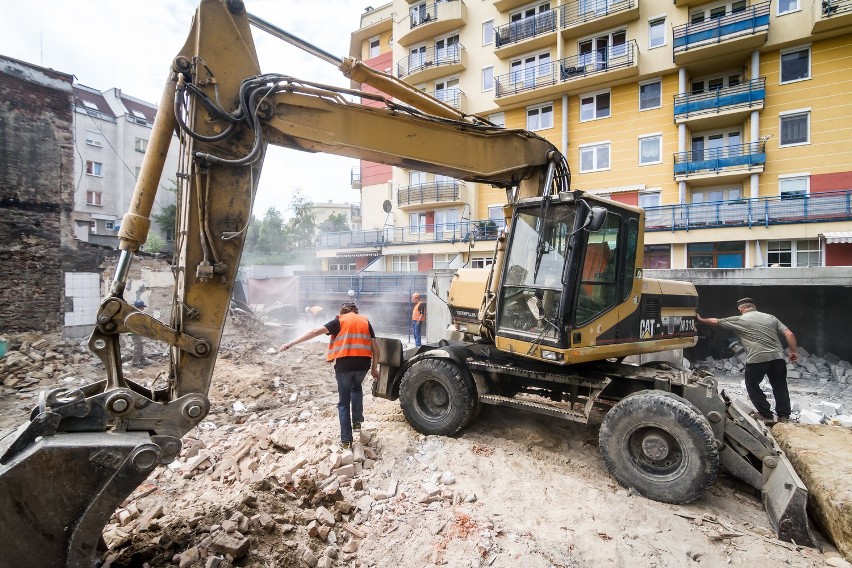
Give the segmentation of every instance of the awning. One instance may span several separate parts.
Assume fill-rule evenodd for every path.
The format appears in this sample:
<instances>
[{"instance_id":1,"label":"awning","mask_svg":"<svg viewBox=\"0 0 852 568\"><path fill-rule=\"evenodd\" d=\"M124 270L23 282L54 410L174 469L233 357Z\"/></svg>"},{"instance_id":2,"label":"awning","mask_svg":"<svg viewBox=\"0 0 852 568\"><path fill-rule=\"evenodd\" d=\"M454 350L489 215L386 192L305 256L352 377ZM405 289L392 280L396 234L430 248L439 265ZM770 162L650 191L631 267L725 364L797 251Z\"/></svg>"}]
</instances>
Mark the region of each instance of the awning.
<instances>
[{"instance_id":1,"label":"awning","mask_svg":"<svg viewBox=\"0 0 852 568\"><path fill-rule=\"evenodd\" d=\"M827 244L852 243L852 231L844 231L840 232L826 232L821 234L822 237L824 237Z\"/></svg>"},{"instance_id":2,"label":"awning","mask_svg":"<svg viewBox=\"0 0 852 568\"><path fill-rule=\"evenodd\" d=\"M380 256L380 249L371 249L369 250L343 251L339 251L335 254L337 258L350 258L369 257Z\"/></svg>"}]
</instances>

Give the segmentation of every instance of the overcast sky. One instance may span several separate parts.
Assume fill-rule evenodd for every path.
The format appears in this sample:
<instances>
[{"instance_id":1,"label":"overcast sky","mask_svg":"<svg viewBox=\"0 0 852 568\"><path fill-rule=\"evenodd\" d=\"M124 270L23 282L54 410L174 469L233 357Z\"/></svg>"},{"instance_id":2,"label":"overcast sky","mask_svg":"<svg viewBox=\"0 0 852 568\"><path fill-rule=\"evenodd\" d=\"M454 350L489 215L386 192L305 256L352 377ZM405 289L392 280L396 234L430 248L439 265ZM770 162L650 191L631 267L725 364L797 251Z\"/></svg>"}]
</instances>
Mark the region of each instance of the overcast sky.
<instances>
[{"instance_id":1,"label":"overcast sky","mask_svg":"<svg viewBox=\"0 0 852 568\"><path fill-rule=\"evenodd\" d=\"M186 40L198 1L192 0L0 0L0 54L74 75L79 83L101 91L116 87L126 94L155 104L159 101L171 61ZM335 156L300 152L269 146L254 209L259 218L273 205L285 214L295 190L300 188L312 201L359 202L358 192L350 188L350 171L358 161ZM348 56L351 33L360 25L360 15L370 0L245 0L248 11L338 57ZM349 81L333 66L252 27L262 71L280 73L328 84L349 87Z\"/></svg>"}]
</instances>

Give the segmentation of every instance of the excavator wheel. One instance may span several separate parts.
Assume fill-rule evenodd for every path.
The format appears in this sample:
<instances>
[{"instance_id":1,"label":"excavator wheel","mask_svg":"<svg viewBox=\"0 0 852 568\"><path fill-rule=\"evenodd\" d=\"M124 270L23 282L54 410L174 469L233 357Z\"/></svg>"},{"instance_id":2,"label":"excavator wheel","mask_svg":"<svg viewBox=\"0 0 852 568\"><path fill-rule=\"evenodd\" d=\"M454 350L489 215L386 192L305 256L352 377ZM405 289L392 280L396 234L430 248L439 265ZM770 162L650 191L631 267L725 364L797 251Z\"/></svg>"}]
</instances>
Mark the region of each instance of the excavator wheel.
<instances>
[{"instance_id":1,"label":"excavator wheel","mask_svg":"<svg viewBox=\"0 0 852 568\"><path fill-rule=\"evenodd\" d=\"M475 389L456 365L449 361L441 359L424 359L413 364L403 375L400 386L400 403L406 419L418 432L429 435L452 435L459 431L472 419L476 408Z\"/></svg>"},{"instance_id":2,"label":"excavator wheel","mask_svg":"<svg viewBox=\"0 0 852 568\"><path fill-rule=\"evenodd\" d=\"M629 396L617 403L605 416L599 432L599 447L609 471L622 485L636 489L641 495L657 501L679 504L689 503L701 497L714 482L718 473L720 458L713 432L705 418L688 402L673 394L650 391Z\"/></svg>"}]
</instances>

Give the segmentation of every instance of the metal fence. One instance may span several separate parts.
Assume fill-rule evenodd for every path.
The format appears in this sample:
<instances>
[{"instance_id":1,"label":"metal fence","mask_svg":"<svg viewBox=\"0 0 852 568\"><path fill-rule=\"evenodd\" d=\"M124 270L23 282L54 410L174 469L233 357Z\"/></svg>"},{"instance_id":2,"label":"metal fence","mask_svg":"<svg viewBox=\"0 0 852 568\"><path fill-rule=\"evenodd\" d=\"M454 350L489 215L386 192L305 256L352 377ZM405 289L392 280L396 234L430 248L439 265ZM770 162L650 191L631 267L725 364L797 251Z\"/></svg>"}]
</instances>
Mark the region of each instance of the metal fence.
<instances>
[{"instance_id":1,"label":"metal fence","mask_svg":"<svg viewBox=\"0 0 852 568\"><path fill-rule=\"evenodd\" d=\"M299 275L299 285L304 294L309 294L314 297L320 294L347 294L351 289L358 296L391 295L395 294L408 295L415 291L422 292L427 289L427 277L426 273L414 272L376 273L366 272L351 274L337 274L326 272L312 274L308 273Z\"/></svg>"},{"instance_id":2,"label":"metal fence","mask_svg":"<svg viewBox=\"0 0 852 568\"><path fill-rule=\"evenodd\" d=\"M674 153L674 175L686 175L723 170L729 168L750 168L765 164L766 158L764 141L746 143L684 152Z\"/></svg>"},{"instance_id":3,"label":"metal fence","mask_svg":"<svg viewBox=\"0 0 852 568\"><path fill-rule=\"evenodd\" d=\"M712 18L701 22L683 24L672 28L674 53L685 51L698 44L717 43L745 35L767 31L769 26L770 1L750 5L742 10L724 16Z\"/></svg>"},{"instance_id":4,"label":"metal fence","mask_svg":"<svg viewBox=\"0 0 852 568\"><path fill-rule=\"evenodd\" d=\"M735 86L717 88L707 92L678 94L674 96L674 110L675 118L687 118L716 113L725 110L740 107L749 108L765 101L765 77L760 77Z\"/></svg>"},{"instance_id":5,"label":"metal fence","mask_svg":"<svg viewBox=\"0 0 852 568\"><path fill-rule=\"evenodd\" d=\"M499 48L544 34L556 31L557 8L550 10L514 21L504 25L499 26L494 29L495 35L495 47Z\"/></svg>"},{"instance_id":6,"label":"metal fence","mask_svg":"<svg viewBox=\"0 0 852 568\"><path fill-rule=\"evenodd\" d=\"M636 4L636 0L574 0L561 6L561 23L562 28L566 28L635 8Z\"/></svg>"},{"instance_id":7,"label":"metal fence","mask_svg":"<svg viewBox=\"0 0 852 568\"><path fill-rule=\"evenodd\" d=\"M452 223L413 225L398 227L388 227L381 230L323 233L318 236L317 248L377 247L386 245L449 242L467 242L472 238L476 240L495 240L505 225L505 221L501 219L489 220L461 221Z\"/></svg>"}]
</instances>

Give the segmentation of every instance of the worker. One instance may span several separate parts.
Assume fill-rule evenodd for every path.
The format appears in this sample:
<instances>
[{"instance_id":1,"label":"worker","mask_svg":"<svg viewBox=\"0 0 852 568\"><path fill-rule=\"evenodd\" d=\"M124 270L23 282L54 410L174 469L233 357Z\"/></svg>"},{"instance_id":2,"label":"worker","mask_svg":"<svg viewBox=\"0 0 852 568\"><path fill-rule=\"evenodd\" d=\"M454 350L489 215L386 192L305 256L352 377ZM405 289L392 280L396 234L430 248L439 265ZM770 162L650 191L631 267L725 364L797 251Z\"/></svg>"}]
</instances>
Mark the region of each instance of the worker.
<instances>
[{"instance_id":1,"label":"worker","mask_svg":"<svg viewBox=\"0 0 852 568\"><path fill-rule=\"evenodd\" d=\"M412 312L412 333L416 347L421 347L421 337L422 325L426 318L426 306L425 302L421 301L421 294L414 292L410 301L414 304Z\"/></svg>"},{"instance_id":2,"label":"worker","mask_svg":"<svg viewBox=\"0 0 852 568\"><path fill-rule=\"evenodd\" d=\"M349 449L353 441L353 431L360 431L364 420L362 383L369 370L374 378L378 378L378 368L379 348L372 326L367 317L359 315L357 305L352 301L346 301L341 306L339 315L322 326L309 331L279 347L279 352L285 351L295 345L324 334L331 336L327 355L327 361L334 361L335 374L338 388L338 411L341 435L340 448Z\"/></svg>"},{"instance_id":3,"label":"worker","mask_svg":"<svg viewBox=\"0 0 852 568\"><path fill-rule=\"evenodd\" d=\"M142 368L150 364L150 362L145 356L144 351L143 338L140 334L132 333L133 351L133 357L132 355L131 365L138 368ZM138 300L134 302L133 307L141 311L148 307L143 300Z\"/></svg>"},{"instance_id":4,"label":"worker","mask_svg":"<svg viewBox=\"0 0 852 568\"><path fill-rule=\"evenodd\" d=\"M790 361L795 363L798 359L796 338L792 331L774 316L757 310L755 302L747 297L737 301L737 307L741 315L724 318L704 318L696 314L698 321L705 324L731 330L735 332L746 351L745 382L748 395L757 412L751 415L756 419L772 422L774 418L768 401L760 386L764 376L768 376L775 400L775 412L780 422L789 421L791 410L790 398L786 379L787 373L780 336L783 335L788 345Z\"/></svg>"},{"instance_id":5,"label":"worker","mask_svg":"<svg viewBox=\"0 0 852 568\"><path fill-rule=\"evenodd\" d=\"M323 316L324 309L320 306L309 306L305 308L306 322L316 324Z\"/></svg>"}]
</instances>

